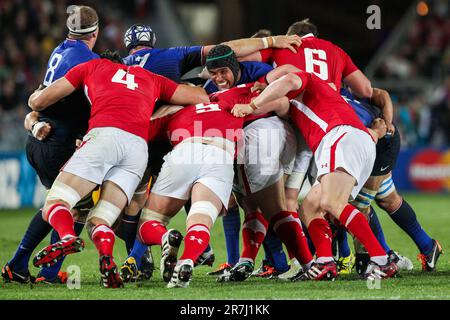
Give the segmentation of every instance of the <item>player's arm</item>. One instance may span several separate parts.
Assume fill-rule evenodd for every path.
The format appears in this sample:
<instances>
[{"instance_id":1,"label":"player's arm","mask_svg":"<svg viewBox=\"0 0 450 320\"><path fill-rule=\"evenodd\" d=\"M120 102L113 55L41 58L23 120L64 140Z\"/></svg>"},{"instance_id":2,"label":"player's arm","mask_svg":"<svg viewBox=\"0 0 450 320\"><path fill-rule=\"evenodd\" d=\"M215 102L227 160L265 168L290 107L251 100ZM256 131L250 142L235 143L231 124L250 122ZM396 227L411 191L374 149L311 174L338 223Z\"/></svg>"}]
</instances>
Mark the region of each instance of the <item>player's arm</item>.
<instances>
[{"instance_id":1,"label":"player's arm","mask_svg":"<svg viewBox=\"0 0 450 320\"><path fill-rule=\"evenodd\" d=\"M295 35L288 36L284 35L276 36L261 38L248 38L229 41L222 43L229 46L236 54L236 56L240 58L245 57L247 61L251 61L247 57L252 54L259 54L259 51L268 48L287 48L296 53L295 47L301 46L301 40L299 36ZM204 46L204 54L207 55L208 53L214 46ZM252 61L258 61L257 59Z\"/></svg>"},{"instance_id":2,"label":"player's arm","mask_svg":"<svg viewBox=\"0 0 450 320\"><path fill-rule=\"evenodd\" d=\"M379 118L378 118L374 120L370 128L367 128L369 132L372 136L375 142L376 144L378 140L386 135L387 129L386 123L383 119Z\"/></svg>"},{"instance_id":3,"label":"player's arm","mask_svg":"<svg viewBox=\"0 0 450 320\"><path fill-rule=\"evenodd\" d=\"M266 89L249 104L235 105L232 111L233 115L239 117L245 116L252 113L255 114L259 114L268 113L274 111L273 105L269 103L285 96L292 91L300 92L299 89L301 89L303 84L301 77L293 73L288 73L290 74L285 75L271 83Z\"/></svg>"},{"instance_id":4,"label":"player's arm","mask_svg":"<svg viewBox=\"0 0 450 320\"><path fill-rule=\"evenodd\" d=\"M171 104L180 105L193 105L201 103L210 103L209 97L204 89L205 88L181 84L177 86L177 87L171 98L168 100Z\"/></svg>"},{"instance_id":5,"label":"player's arm","mask_svg":"<svg viewBox=\"0 0 450 320\"><path fill-rule=\"evenodd\" d=\"M361 98L370 98L372 95L372 88L370 80L363 74L361 70L360 71L359 69L354 71L348 75L343 79L344 83L348 85L351 89L353 93L357 96Z\"/></svg>"},{"instance_id":6,"label":"player's arm","mask_svg":"<svg viewBox=\"0 0 450 320\"><path fill-rule=\"evenodd\" d=\"M385 90L377 88L373 88L373 93L371 98L371 102L375 105L381 109L383 117L386 123L387 128L387 132L392 135L395 131L395 128L393 124L393 116L394 118L393 109L393 103L389 93Z\"/></svg>"},{"instance_id":7,"label":"player's arm","mask_svg":"<svg viewBox=\"0 0 450 320\"><path fill-rule=\"evenodd\" d=\"M157 111L155 111L151 117L151 119L152 121L156 119L157 119L171 115L175 113L183 108L183 106L175 105L164 105L160 107L159 107Z\"/></svg>"},{"instance_id":8,"label":"player's arm","mask_svg":"<svg viewBox=\"0 0 450 320\"><path fill-rule=\"evenodd\" d=\"M35 111L32 111L26 115L24 122L24 126L26 130L30 131L35 138L39 140L44 140L49 134L51 130L51 125L48 123L43 121L39 121L39 113Z\"/></svg>"},{"instance_id":9,"label":"player's arm","mask_svg":"<svg viewBox=\"0 0 450 320\"><path fill-rule=\"evenodd\" d=\"M37 111L41 111L65 97L75 91L75 88L64 76L53 83L49 86L42 90L36 90L29 98L28 104L32 110Z\"/></svg>"}]
</instances>

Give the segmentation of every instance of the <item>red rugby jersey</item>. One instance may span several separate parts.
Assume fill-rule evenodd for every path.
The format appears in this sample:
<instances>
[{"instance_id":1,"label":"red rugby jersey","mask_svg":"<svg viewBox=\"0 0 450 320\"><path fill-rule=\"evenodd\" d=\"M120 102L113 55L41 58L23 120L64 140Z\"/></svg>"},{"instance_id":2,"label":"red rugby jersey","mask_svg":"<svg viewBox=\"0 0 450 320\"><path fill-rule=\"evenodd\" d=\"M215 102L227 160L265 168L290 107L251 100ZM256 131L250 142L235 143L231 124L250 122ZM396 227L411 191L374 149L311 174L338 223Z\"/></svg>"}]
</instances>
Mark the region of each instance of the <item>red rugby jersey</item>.
<instances>
[{"instance_id":1,"label":"red rugby jersey","mask_svg":"<svg viewBox=\"0 0 450 320\"><path fill-rule=\"evenodd\" d=\"M262 62L271 63L275 67L287 64L291 64L304 71L309 73L313 73L321 79L325 81L334 83L339 93L342 79L358 69L354 64L346 52L339 47L326 40L314 37L311 33L301 38L302 42L301 46L297 48L297 54L288 49L267 49L260 51Z\"/></svg>"},{"instance_id":2,"label":"red rugby jersey","mask_svg":"<svg viewBox=\"0 0 450 320\"><path fill-rule=\"evenodd\" d=\"M333 128L340 125L348 125L359 129L365 132L371 136L366 128L349 104L344 100L340 94L333 89L326 83L313 74L301 71L296 74L302 79L302 87L297 90L289 92L287 96L291 99L297 98L295 100L291 100L290 113L291 118L302 134L311 150L315 152L324 136Z\"/></svg>"},{"instance_id":3,"label":"red rugby jersey","mask_svg":"<svg viewBox=\"0 0 450 320\"><path fill-rule=\"evenodd\" d=\"M89 130L100 127L115 127L139 136L147 141L149 136L150 119L154 109L155 102L159 99L169 101L177 88L178 84L168 79L150 72L138 66L128 66L116 63L106 59L95 59L72 68L64 77L76 88L84 88L85 93L91 103L91 114L89 122Z\"/></svg>"}]
</instances>

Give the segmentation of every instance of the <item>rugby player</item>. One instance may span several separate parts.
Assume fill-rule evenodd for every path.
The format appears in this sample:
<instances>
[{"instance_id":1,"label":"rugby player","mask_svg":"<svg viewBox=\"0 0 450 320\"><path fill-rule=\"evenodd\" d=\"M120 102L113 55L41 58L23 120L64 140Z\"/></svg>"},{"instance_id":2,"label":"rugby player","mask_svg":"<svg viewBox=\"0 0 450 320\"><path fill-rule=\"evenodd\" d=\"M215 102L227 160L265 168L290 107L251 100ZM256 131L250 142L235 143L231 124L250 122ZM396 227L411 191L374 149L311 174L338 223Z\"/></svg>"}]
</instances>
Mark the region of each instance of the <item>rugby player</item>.
<instances>
[{"instance_id":1,"label":"rugby player","mask_svg":"<svg viewBox=\"0 0 450 320\"><path fill-rule=\"evenodd\" d=\"M177 104L204 102L209 100L203 89L179 85L168 79L151 73L139 67L123 65L119 55L105 55L105 59L98 59L76 66L64 76L43 90L38 90L30 96L29 105L34 111L40 111L79 88L83 88L92 105L88 131L81 145L62 169L49 191L42 211L44 219L58 232L61 240L41 250L34 258L33 265L53 264L66 255L82 251L84 247L84 241L74 233L72 215L70 211L77 202L100 184L102 188L99 201L90 212L87 221L89 234L99 253L100 270L104 287L121 288L123 284L112 256L115 236L111 228L125 206L130 200L146 168L147 150L148 128L155 101L161 99Z\"/></svg>"},{"instance_id":2,"label":"rugby player","mask_svg":"<svg viewBox=\"0 0 450 320\"><path fill-rule=\"evenodd\" d=\"M130 65L139 65L150 71L164 76L179 83L183 75L192 69L204 64L206 56L215 45L184 47L162 48L155 48L156 36L149 25L137 24L130 27L124 35L124 43L130 55L124 59L124 63ZM270 41L270 47L285 48L295 51L294 47L300 45L299 36L279 36L264 40L255 38L234 40L225 43L233 49L238 56L244 56L262 49L268 47ZM137 191L135 198L131 205L132 209L128 208L123 216L125 232L127 247L133 240L140 210L145 202L145 187L148 181L143 181ZM136 277L137 270L140 266L141 258L147 247L136 241L129 256L121 268L126 279ZM214 258L212 249L208 247L205 252L197 262L211 264ZM253 72L263 73L262 69L267 70L268 66L264 64L255 65L251 63L246 65ZM162 163L151 154L149 164ZM170 149L167 145L159 144L154 147L166 150ZM214 92L214 86L211 82L207 87L208 92ZM233 69L236 73L234 77L238 82L239 70ZM236 211L235 205L231 213ZM158 171L158 168L153 168L153 171ZM248 72L242 76L247 76ZM153 149L150 144L149 149Z\"/></svg>"},{"instance_id":3,"label":"rugby player","mask_svg":"<svg viewBox=\"0 0 450 320\"><path fill-rule=\"evenodd\" d=\"M237 116L264 113L271 110L260 105L287 95L292 100L278 107L278 112L289 113L292 119L303 135L310 148L314 152L318 175L317 181L302 203L302 211L316 250L317 264L308 270L308 276L317 280L332 280L338 275L331 248L331 228L324 218L324 214L329 214L347 228L366 248L370 256L370 261L364 277L369 279L393 277L399 270L396 264L388 261L388 256L375 237L364 215L348 202L348 199L354 199L369 176L375 159L375 142L386 134L386 126L383 119L378 119L370 132L365 127L351 108L333 88L314 75L301 71L288 74L274 81L250 104L235 106L232 112Z\"/></svg>"},{"instance_id":4,"label":"rugby player","mask_svg":"<svg viewBox=\"0 0 450 320\"><path fill-rule=\"evenodd\" d=\"M26 116L24 126L29 132L26 147L26 153L29 162L35 170L42 184L48 190L56 179L60 169L73 154L76 148L76 140L81 139L86 132L89 118L90 106L82 90L78 90L46 109L40 112L33 111ZM77 6L67 18L68 35L67 39L58 45L52 53L48 62L42 88L46 87L63 76L74 66L99 57L92 50L98 38L98 17L96 12L93 8L85 6ZM59 272L63 261L62 259L55 265L49 268L45 267L41 270L35 279L29 275L28 265L32 252L51 230L51 226L43 220L41 209L33 218L14 256L2 269L2 276L6 281L27 282L59 283L65 281L65 274ZM75 226L76 234L80 233L84 225L84 219L92 203L89 195L72 208L72 214L76 217ZM51 238L52 243L60 240L57 232L53 231ZM80 25L73 25L71 21L79 21Z\"/></svg>"}]
</instances>

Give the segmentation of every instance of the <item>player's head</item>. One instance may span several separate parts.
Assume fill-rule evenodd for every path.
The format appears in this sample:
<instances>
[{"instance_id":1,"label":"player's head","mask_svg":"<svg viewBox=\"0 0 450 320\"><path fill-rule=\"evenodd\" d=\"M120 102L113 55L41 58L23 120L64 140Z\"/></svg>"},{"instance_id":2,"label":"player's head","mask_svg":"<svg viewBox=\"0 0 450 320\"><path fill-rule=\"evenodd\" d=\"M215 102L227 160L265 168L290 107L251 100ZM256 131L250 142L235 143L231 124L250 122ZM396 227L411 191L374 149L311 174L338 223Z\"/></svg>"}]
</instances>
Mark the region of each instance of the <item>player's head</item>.
<instances>
[{"instance_id":1,"label":"player's head","mask_svg":"<svg viewBox=\"0 0 450 320\"><path fill-rule=\"evenodd\" d=\"M107 49L102 53L100 54L100 58L105 59L107 59L113 62L123 64L123 60L118 51L114 51Z\"/></svg>"},{"instance_id":2,"label":"player's head","mask_svg":"<svg viewBox=\"0 0 450 320\"><path fill-rule=\"evenodd\" d=\"M236 56L233 50L229 46L225 45L217 45L209 51L206 57L206 67L209 73L210 73L211 79L220 90L232 88L236 82L239 81L240 73L240 66Z\"/></svg>"},{"instance_id":3,"label":"player's head","mask_svg":"<svg viewBox=\"0 0 450 320\"><path fill-rule=\"evenodd\" d=\"M300 21L295 22L288 28L287 35L297 35L301 37L307 34L311 33L315 36L317 37L318 35L318 30L316 26L312 23L309 21L309 17Z\"/></svg>"},{"instance_id":4,"label":"player's head","mask_svg":"<svg viewBox=\"0 0 450 320\"><path fill-rule=\"evenodd\" d=\"M272 32L270 30L266 29L259 29L256 33L251 36L251 38L259 38L268 37L272 35Z\"/></svg>"},{"instance_id":5,"label":"player's head","mask_svg":"<svg viewBox=\"0 0 450 320\"><path fill-rule=\"evenodd\" d=\"M68 37L71 39L88 41L88 44L92 49L94 46L98 36L99 20L98 16L96 12L93 8L86 6L73 6L68 6L67 12L69 15L66 22L67 27L69 30Z\"/></svg>"},{"instance_id":6,"label":"player's head","mask_svg":"<svg viewBox=\"0 0 450 320\"><path fill-rule=\"evenodd\" d=\"M135 24L128 29L125 33L124 38L124 42L127 49L129 51L139 46L144 46L153 48L156 42L156 36L152 29L147 25L139 24Z\"/></svg>"}]
</instances>

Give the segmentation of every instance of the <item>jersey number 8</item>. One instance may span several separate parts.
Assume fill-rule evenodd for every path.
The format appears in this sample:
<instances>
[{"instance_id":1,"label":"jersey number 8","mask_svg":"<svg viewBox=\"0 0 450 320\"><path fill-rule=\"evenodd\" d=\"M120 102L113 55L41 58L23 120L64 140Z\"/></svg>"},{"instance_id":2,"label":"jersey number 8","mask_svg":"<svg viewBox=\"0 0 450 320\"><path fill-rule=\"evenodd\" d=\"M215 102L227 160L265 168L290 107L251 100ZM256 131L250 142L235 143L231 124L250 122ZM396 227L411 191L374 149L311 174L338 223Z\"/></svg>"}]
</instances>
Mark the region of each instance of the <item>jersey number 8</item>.
<instances>
[{"instance_id":1,"label":"jersey number 8","mask_svg":"<svg viewBox=\"0 0 450 320\"><path fill-rule=\"evenodd\" d=\"M47 71L44 78L43 84L46 86L48 86L52 84L55 73L55 71L62 59L62 55L60 54L55 53L51 59L49 63Z\"/></svg>"}]
</instances>

